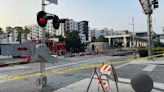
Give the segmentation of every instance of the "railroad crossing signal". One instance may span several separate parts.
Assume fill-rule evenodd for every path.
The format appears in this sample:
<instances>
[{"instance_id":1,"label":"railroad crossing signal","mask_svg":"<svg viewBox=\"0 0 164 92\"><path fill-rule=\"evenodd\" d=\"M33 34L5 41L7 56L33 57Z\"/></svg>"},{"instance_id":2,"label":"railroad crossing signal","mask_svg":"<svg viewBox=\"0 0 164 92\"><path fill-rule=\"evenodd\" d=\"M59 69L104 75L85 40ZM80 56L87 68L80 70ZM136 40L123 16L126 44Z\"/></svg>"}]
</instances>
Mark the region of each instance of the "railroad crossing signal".
<instances>
[{"instance_id":1,"label":"railroad crossing signal","mask_svg":"<svg viewBox=\"0 0 164 92\"><path fill-rule=\"evenodd\" d=\"M60 25L59 17L55 15L54 15L52 23L54 28L54 29L58 29Z\"/></svg>"},{"instance_id":2,"label":"railroad crossing signal","mask_svg":"<svg viewBox=\"0 0 164 92\"><path fill-rule=\"evenodd\" d=\"M154 9L159 7L158 4L158 0L153 0Z\"/></svg>"},{"instance_id":3,"label":"railroad crossing signal","mask_svg":"<svg viewBox=\"0 0 164 92\"><path fill-rule=\"evenodd\" d=\"M45 13L47 12L41 11L39 13L38 11L37 18L37 22L40 27L45 27L47 23L47 21L52 19L52 24L54 28L54 29L58 29L60 25L60 23L63 23L63 20L62 19L58 19L60 18L56 15L55 15L51 16L53 15L49 16L50 14Z\"/></svg>"},{"instance_id":4,"label":"railroad crossing signal","mask_svg":"<svg viewBox=\"0 0 164 92\"><path fill-rule=\"evenodd\" d=\"M38 12L37 17L37 21L39 26L41 27L45 27L47 23L47 18L46 17L47 13L43 11L39 11L41 12Z\"/></svg>"}]
</instances>

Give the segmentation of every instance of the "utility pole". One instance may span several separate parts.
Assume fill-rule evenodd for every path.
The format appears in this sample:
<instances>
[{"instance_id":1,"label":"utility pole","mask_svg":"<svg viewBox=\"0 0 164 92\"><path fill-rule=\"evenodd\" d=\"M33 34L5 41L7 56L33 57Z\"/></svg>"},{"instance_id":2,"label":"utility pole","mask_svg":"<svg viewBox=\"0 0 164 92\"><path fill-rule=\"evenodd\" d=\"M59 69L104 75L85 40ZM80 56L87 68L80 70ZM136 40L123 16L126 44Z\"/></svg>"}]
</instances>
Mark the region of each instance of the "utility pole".
<instances>
[{"instance_id":1,"label":"utility pole","mask_svg":"<svg viewBox=\"0 0 164 92\"><path fill-rule=\"evenodd\" d=\"M142 7L144 11L145 15L147 15L147 27L148 33L147 31L148 39L148 46L147 44L148 50L148 57L149 55L148 59L151 59L152 54L153 56L152 49L152 29L151 31L152 27L152 21L151 16L153 12L152 6L154 6L154 10L156 8L158 8L158 0L139 0Z\"/></svg>"},{"instance_id":2,"label":"utility pole","mask_svg":"<svg viewBox=\"0 0 164 92\"><path fill-rule=\"evenodd\" d=\"M134 42L135 44L135 38L134 25L134 17L132 17L132 21L133 31L132 35L133 39L133 43L132 41L133 45L133 53L135 59L136 57L136 53L135 46Z\"/></svg>"},{"instance_id":3,"label":"utility pole","mask_svg":"<svg viewBox=\"0 0 164 92\"><path fill-rule=\"evenodd\" d=\"M148 56L152 56L153 55L152 52L152 40L151 37L152 39L151 35L152 37L151 33L152 35L151 29L151 25L152 27L151 22L151 14L148 14L147 17L147 21L148 35Z\"/></svg>"}]
</instances>

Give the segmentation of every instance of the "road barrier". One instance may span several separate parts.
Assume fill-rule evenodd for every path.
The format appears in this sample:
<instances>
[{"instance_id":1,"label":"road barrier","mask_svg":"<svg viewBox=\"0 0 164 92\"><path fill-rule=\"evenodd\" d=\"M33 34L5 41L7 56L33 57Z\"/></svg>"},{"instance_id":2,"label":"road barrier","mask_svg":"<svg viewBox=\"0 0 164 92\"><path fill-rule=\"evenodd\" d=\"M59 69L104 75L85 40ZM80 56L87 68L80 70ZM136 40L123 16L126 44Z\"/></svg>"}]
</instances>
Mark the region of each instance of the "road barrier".
<instances>
[{"instance_id":1,"label":"road barrier","mask_svg":"<svg viewBox=\"0 0 164 92\"><path fill-rule=\"evenodd\" d=\"M82 65L75 67L66 68L57 70L49 71L48 71L44 73L35 72L35 73L28 74L17 76L12 76L1 78L0 77L0 82L2 82L14 80L26 78L38 76L45 75L49 75L61 73L72 71L78 70L92 68L99 67L102 65L100 64L94 64L92 65ZM143 59L147 58L151 58L163 55L164 54L157 54L159 55L154 55L141 58L131 59L133 58L128 58L127 60L121 61L108 61L104 64L110 64L115 65L120 64L127 63L133 60Z\"/></svg>"}]
</instances>

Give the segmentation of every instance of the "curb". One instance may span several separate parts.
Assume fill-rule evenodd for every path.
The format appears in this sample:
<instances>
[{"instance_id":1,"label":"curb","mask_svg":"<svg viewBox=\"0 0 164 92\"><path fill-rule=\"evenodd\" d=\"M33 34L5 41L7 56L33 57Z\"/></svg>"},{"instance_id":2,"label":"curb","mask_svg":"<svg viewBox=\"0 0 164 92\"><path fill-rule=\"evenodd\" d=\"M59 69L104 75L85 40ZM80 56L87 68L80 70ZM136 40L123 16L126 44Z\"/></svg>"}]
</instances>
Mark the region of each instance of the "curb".
<instances>
[{"instance_id":1,"label":"curb","mask_svg":"<svg viewBox=\"0 0 164 92\"><path fill-rule=\"evenodd\" d=\"M0 64L0 67L4 67L16 65L29 64L31 60L31 56L29 56L23 55L25 56L20 56L21 59L27 59L27 61L18 62L10 63L4 63Z\"/></svg>"},{"instance_id":2,"label":"curb","mask_svg":"<svg viewBox=\"0 0 164 92\"><path fill-rule=\"evenodd\" d=\"M91 52L87 53L83 52L78 54L73 54L69 55L69 57L82 56L88 55L92 55L92 53Z\"/></svg>"}]
</instances>

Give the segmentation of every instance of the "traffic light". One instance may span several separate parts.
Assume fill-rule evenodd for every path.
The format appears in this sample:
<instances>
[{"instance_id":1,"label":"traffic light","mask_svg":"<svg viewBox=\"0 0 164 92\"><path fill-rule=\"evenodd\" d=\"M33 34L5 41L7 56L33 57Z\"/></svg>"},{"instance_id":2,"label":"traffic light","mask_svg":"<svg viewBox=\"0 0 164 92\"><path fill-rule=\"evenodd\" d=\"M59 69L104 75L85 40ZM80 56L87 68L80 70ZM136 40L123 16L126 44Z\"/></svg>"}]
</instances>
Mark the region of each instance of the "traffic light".
<instances>
[{"instance_id":1,"label":"traffic light","mask_svg":"<svg viewBox=\"0 0 164 92\"><path fill-rule=\"evenodd\" d=\"M39 11L41 12L38 12L37 17L37 21L39 26L41 27L45 27L47 23L47 15L46 17L47 13L43 11Z\"/></svg>"},{"instance_id":2,"label":"traffic light","mask_svg":"<svg viewBox=\"0 0 164 92\"><path fill-rule=\"evenodd\" d=\"M54 15L52 23L54 28L54 29L58 29L60 25L60 21L58 16Z\"/></svg>"},{"instance_id":3,"label":"traffic light","mask_svg":"<svg viewBox=\"0 0 164 92\"><path fill-rule=\"evenodd\" d=\"M158 0L153 0L154 8L154 9L159 7L158 4Z\"/></svg>"}]
</instances>

